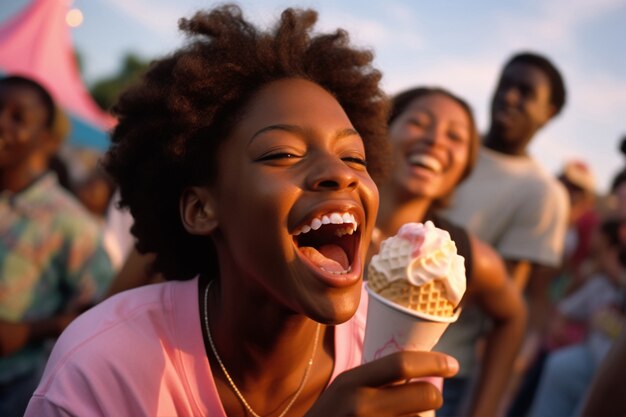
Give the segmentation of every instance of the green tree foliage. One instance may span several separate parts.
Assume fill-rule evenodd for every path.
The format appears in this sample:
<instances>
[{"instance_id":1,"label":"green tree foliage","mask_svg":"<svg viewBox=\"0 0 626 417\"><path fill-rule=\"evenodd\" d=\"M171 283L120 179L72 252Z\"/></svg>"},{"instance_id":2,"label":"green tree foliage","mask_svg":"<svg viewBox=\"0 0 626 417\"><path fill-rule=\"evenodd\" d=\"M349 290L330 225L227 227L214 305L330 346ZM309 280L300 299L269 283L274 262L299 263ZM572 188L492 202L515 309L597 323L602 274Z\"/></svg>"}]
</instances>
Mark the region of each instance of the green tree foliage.
<instances>
[{"instance_id":1,"label":"green tree foliage","mask_svg":"<svg viewBox=\"0 0 626 417\"><path fill-rule=\"evenodd\" d=\"M116 101L120 93L138 79L149 66L149 61L143 59L132 53L128 53L124 58L122 65L119 72L109 77L103 78L95 81L90 89L90 93L96 102L104 109L108 110Z\"/></svg>"},{"instance_id":2,"label":"green tree foliage","mask_svg":"<svg viewBox=\"0 0 626 417\"><path fill-rule=\"evenodd\" d=\"M80 74L83 74L84 68L84 57L82 53L78 50L74 48L74 55L77 67Z\"/></svg>"}]
</instances>

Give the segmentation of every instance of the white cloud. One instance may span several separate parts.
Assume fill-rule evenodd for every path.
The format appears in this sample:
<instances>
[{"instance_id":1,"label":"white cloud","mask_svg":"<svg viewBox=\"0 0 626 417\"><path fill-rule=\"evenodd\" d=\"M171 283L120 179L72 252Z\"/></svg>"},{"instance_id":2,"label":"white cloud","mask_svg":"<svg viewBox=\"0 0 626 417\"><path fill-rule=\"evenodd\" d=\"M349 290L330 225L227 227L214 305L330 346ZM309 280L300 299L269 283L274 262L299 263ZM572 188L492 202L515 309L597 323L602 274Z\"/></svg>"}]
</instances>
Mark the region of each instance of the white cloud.
<instances>
[{"instance_id":1,"label":"white cloud","mask_svg":"<svg viewBox=\"0 0 626 417\"><path fill-rule=\"evenodd\" d=\"M401 49L409 52L421 49L424 45L424 38L415 28L415 22L407 11L406 7L396 4L396 6L385 10L385 15L379 16L375 19L366 18L353 13L348 13L338 10L325 10L325 13L320 15L319 29L324 31L333 30L339 27L346 29L355 44L374 48L378 51L391 47ZM402 19L397 18L398 14L404 14Z\"/></svg>"},{"instance_id":2,"label":"white cloud","mask_svg":"<svg viewBox=\"0 0 626 417\"><path fill-rule=\"evenodd\" d=\"M134 19L139 23L151 30L165 36L173 36L177 30L177 22L179 18L190 13L188 9L177 2L159 2L147 0L134 0L130 1L124 0L108 0L108 4L116 8L123 13Z\"/></svg>"},{"instance_id":3,"label":"white cloud","mask_svg":"<svg viewBox=\"0 0 626 417\"><path fill-rule=\"evenodd\" d=\"M350 34L351 38L355 43L364 44L371 46L388 43L394 34L385 25L380 22L358 17L353 15L347 15L339 12L337 13L329 13L321 17L316 30L323 31L332 31L339 27L347 30Z\"/></svg>"},{"instance_id":4,"label":"white cloud","mask_svg":"<svg viewBox=\"0 0 626 417\"><path fill-rule=\"evenodd\" d=\"M415 21L409 12L411 8L401 3L394 3L385 9L385 15L375 19L370 19L338 9L336 4L320 5L314 8L321 12L316 30L321 31L327 31L342 28L347 29L355 44L371 47L382 48L393 44L411 50L419 48L423 45L423 39L415 29ZM199 0L191 0L180 2L145 0L107 0L110 5L136 20L147 28L165 36L172 36L177 30L177 22L180 17L190 15L198 9L210 7ZM240 2L246 16L261 26L273 24L278 15L287 5L282 6L279 0L265 1L261 4L251 1L245 1ZM401 23L401 27L389 25L387 17ZM307 4L302 4L298 6L305 8Z\"/></svg>"},{"instance_id":5,"label":"white cloud","mask_svg":"<svg viewBox=\"0 0 626 417\"><path fill-rule=\"evenodd\" d=\"M571 50L576 49L576 31L582 24L612 12L626 6L626 0L598 0L593 2L586 0L556 0L548 1L536 0L531 3L534 7L529 8L530 12L523 13L519 10L497 14L495 18L498 34L493 38L501 43L517 48L522 48L534 45L544 45L550 49Z\"/></svg>"},{"instance_id":6,"label":"white cloud","mask_svg":"<svg viewBox=\"0 0 626 417\"><path fill-rule=\"evenodd\" d=\"M587 0L553 0L548 2L537 0L536 4L541 7L545 16L550 19L555 20L559 20L572 26L586 21L594 19L612 12L626 6L626 0L595 0L591 2Z\"/></svg>"},{"instance_id":7,"label":"white cloud","mask_svg":"<svg viewBox=\"0 0 626 417\"><path fill-rule=\"evenodd\" d=\"M626 79L622 78L617 78L609 74L598 72L590 74L580 74L571 81L576 85L576 89L572 93L572 101L578 105L580 111L584 111L585 116L590 118L599 120L612 118L623 121L626 108Z\"/></svg>"}]
</instances>

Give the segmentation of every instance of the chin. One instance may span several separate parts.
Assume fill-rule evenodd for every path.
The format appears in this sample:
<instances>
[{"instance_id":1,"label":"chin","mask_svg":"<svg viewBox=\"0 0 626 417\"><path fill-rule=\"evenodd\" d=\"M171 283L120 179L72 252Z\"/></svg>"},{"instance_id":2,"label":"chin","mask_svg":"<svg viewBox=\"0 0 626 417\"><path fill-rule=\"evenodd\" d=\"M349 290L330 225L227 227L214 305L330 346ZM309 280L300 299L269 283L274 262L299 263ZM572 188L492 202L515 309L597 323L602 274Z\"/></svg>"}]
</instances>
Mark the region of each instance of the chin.
<instances>
[{"instance_id":1,"label":"chin","mask_svg":"<svg viewBox=\"0 0 626 417\"><path fill-rule=\"evenodd\" d=\"M335 325L343 323L349 320L353 317L357 310L361 300L362 285L362 281L359 281L359 284L348 290L343 288L343 291L334 290L327 297L325 301L314 306L314 310L311 314L307 314L311 319L324 324L331 325Z\"/></svg>"},{"instance_id":2,"label":"chin","mask_svg":"<svg viewBox=\"0 0 626 417\"><path fill-rule=\"evenodd\" d=\"M517 138L518 134L515 130L508 126L500 126L496 131L500 139L507 143L512 144L516 143L518 141Z\"/></svg>"}]
</instances>

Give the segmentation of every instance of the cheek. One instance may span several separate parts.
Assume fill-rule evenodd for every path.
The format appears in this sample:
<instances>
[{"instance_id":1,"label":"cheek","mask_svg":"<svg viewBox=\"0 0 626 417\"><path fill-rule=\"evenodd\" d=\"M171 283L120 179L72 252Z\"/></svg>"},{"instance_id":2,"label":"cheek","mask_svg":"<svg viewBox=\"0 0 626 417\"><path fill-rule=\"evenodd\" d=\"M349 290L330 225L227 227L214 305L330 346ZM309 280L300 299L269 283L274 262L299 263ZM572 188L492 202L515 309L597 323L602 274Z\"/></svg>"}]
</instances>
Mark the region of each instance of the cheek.
<instances>
[{"instance_id":1,"label":"cheek","mask_svg":"<svg viewBox=\"0 0 626 417\"><path fill-rule=\"evenodd\" d=\"M395 177L399 178L403 177L406 173L405 171L408 163L406 159L406 154L412 142L408 137L396 135L390 137L391 163L390 170L390 174Z\"/></svg>"},{"instance_id":2,"label":"cheek","mask_svg":"<svg viewBox=\"0 0 626 417\"><path fill-rule=\"evenodd\" d=\"M290 247L289 242L285 241L288 209L291 205L286 201L285 194L277 194L276 186L269 184L264 184L249 194L235 192L230 194L228 204L222 205L220 216L221 227L228 249L243 269L254 275L262 276L277 268L286 255L285 250Z\"/></svg>"},{"instance_id":3,"label":"cheek","mask_svg":"<svg viewBox=\"0 0 626 417\"><path fill-rule=\"evenodd\" d=\"M395 162L399 160L401 158L402 150L401 142L396 135L391 135L390 133L389 140L390 148L392 160ZM394 168L396 164L394 162Z\"/></svg>"},{"instance_id":4,"label":"cheek","mask_svg":"<svg viewBox=\"0 0 626 417\"><path fill-rule=\"evenodd\" d=\"M277 215L275 207L277 203L274 190L275 186L272 182L266 181L253 171L245 168L238 170L229 168L219 170L221 179L217 185L217 196L216 200L219 226L230 245L241 247L257 244L255 242L262 238L270 224L275 224L275 219Z\"/></svg>"},{"instance_id":5,"label":"cheek","mask_svg":"<svg viewBox=\"0 0 626 417\"><path fill-rule=\"evenodd\" d=\"M459 177L455 179L458 181L463 173L466 169L468 165L469 161L469 151L466 145L461 145L453 147L452 152L452 157L454 166L453 170Z\"/></svg>"},{"instance_id":6,"label":"cheek","mask_svg":"<svg viewBox=\"0 0 626 417\"><path fill-rule=\"evenodd\" d=\"M292 204L294 192L288 187L276 180L263 180L258 176L238 186L234 186L227 191L226 201L221 214L232 223L240 224L244 229L249 228L248 233L256 229L264 230L270 227L278 227L286 218L288 211Z\"/></svg>"},{"instance_id":7,"label":"cheek","mask_svg":"<svg viewBox=\"0 0 626 417\"><path fill-rule=\"evenodd\" d=\"M378 189L373 180L369 176L361 179L362 190L360 193L360 197L362 201L367 219L366 225L362 225L361 250L366 251L369 246L372 233L374 229L380 201ZM365 252L361 254L364 256Z\"/></svg>"},{"instance_id":8,"label":"cheek","mask_svg":"<svg viewBox=\"0 0 626 417\"><path fill-rule=\"evenodd\" d=\"M388 137L389 137L389 141L393 151L400 151L409 144L414 141L414 136L407 127L400 123L397 125L392 125L389 130Z\"/></svg>"},{"instance_id":9,"label":"cheek","mask_svg":"<svg viewBox=\"0 0 626 417\"><path fill-rule=\"evenodd\" d=\"M368 175L361 180L363 185L364 185L363 189L362 198L369 217L369 221L373 224L375 223L375 219L377 214L380 200L379 199L379 191L376 185L372 179Z\"/></svg>"},{"instance_id":10,"label":"cheek","mask_svg":"<svg viewBox=\"0 0 626 417\"><path fill-rule=\"evenodd\" d=\"M37 130L32 127L26 126L19 126L16 130L16 140L18 144L31 147L32 145L31 143L35 141L34 137L35 138L38 134Z\"/></svg>"},{"instance_id":11,"label":"cheek","mask_svg":"<svg viewBox=\"0 0 626 417\"><path fill-rule=\"evenodd\" d=\"M408 165L405 159L404 154L397 149L398 148L393 148L391 154L391 165L389 173L391 177L397 180L401 180L406 174L407 166Z\"/></svg>"}]
</instances>

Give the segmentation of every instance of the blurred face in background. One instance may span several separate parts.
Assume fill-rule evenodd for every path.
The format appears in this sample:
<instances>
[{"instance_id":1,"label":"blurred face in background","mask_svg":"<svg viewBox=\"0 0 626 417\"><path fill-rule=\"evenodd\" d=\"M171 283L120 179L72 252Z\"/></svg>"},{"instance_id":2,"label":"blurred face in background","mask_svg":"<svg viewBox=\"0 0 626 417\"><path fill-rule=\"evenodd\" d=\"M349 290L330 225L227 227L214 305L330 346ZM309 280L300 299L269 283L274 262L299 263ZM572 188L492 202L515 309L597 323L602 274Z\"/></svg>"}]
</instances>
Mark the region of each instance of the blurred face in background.
<instances>
[{"instance_id":1,"label":"blurred face in background","mask_svg":"<svg viewBox=\"0 0 626 417\"><path fill-rule=\"evenodd\" d=\"M551 102L551 88L548 76L536 66L522 62L515 62L504 68L492 100L491 113L491 123L490 134L494 135L510 149L524 150L534 135L555 113L555 109Z\"/></svg>"},{"instance_id":2,"label":"blurred face in background","mask_svg":"<svg viewBox=\"0 0 626 417\"><path fill-rule=\"evenodd\" d=\"M435 93L416 98L406 109L393 120L389 127L389 134L394 164L391 179L396 189L406 194L408 198L415 197L424 197L434 200L448 195L459 182L468 164L471 136L471 122L469 116L463 107L453 99L443 94Z\"/></svg>"},{"instance_id":3,"label":"blurred face in background","mask_svg":"<svg viewBox=\"0 0 626 417\"><path fill-rule=\"evenodd\" d=\"M45 147L46 142L49 138L49 130L45 124L49 116L46 108L37 92L31 88L17 85L0 85L0 169L4 170L14 168L28 162L31 157Z\"/></svg>"}]
</instances>

